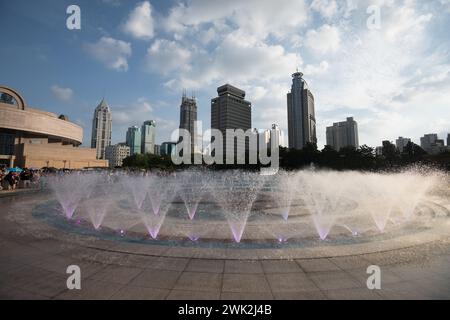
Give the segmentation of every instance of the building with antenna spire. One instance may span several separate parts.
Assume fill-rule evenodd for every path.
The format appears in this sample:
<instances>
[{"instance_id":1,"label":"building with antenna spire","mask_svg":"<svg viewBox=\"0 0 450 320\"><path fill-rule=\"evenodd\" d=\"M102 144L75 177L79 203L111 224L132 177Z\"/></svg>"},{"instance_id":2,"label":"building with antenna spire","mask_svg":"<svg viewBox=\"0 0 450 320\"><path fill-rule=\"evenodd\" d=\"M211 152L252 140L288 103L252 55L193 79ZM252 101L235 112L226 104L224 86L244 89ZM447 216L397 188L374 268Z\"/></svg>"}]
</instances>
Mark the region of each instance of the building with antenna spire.
<instances>
[{"instance_id":1,"label":"building with antenna spire","mask_svg":"<svg viewBox=\"0 0 450 320\"><path fill-rule=\"evenodd\" d=\"M96 108L94 114L92 128L91 148L95 148L96 150L97 159L105 159L105 151L106 147L111 145L112 123L112 115L111 111L104 98L103 98L100 103Z\"/></svg>"},{"instance_id":2,"label":"building with antenna spire","mask_svg":"<svg viewBox=\"0 0 450 320\"><path fill-rule=\"evenodd\" d=\"M299 72L297 68L297 72L292 75L292 83L291 90L287 95L288 127L288 140L290 149L303 149L307 143L317 143L316 132L316 125L314 101L314 97L309 89L307 84L303 77L303 73Z\"/></svg>"},{"instance_id":3,"label":"building with antenna spire","mask_svg":"<svg viewBox=\"0 0 450 320\"><path fill-rule=\"evenodd\" d=\"M197 130L196 126L197 116L197 105L195 96L193 95L189 98L187 95L186 90L183 90L181 106L180 107L180 123L179 128L187 130L191 136L191 154L199 152L198 146L196 144L196 140Z\"/></svg>"}]
</instances>

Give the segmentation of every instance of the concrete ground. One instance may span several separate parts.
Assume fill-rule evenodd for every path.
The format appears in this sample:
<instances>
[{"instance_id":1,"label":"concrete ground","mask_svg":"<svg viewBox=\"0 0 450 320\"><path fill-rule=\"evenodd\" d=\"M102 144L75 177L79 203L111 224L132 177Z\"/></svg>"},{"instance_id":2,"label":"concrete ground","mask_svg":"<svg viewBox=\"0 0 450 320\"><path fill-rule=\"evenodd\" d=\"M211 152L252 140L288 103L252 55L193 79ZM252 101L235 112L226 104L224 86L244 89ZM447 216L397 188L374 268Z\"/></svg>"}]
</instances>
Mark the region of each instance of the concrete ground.
<instances>
[{"instance_id":1,"label":"concrete ground","mask_svg":"<svg viewBox=\"0 0 450 320\"><path fill-rule=\"evenodd\" d=\"M33 201L24 197L15 199L7 198L0 199L0 299L226 299L445 299L450 299L450 240L444 238L399 249L365 254L352 255L350 249L346 255L311 258L257 259L246 260L221 258L213 259L200 258L193 255L189 257L178 257L174 254L169 254L173 248L104 240L91 237L65 234L34 218L29 209ZM368 275L365 271L369 265L378 265L381 269L381 290L368 290L366 283ZM67 290L66 281L69 275L65 271L69 265L78 265L81 269L81 290Z\"/></svg>"}]
</instances>

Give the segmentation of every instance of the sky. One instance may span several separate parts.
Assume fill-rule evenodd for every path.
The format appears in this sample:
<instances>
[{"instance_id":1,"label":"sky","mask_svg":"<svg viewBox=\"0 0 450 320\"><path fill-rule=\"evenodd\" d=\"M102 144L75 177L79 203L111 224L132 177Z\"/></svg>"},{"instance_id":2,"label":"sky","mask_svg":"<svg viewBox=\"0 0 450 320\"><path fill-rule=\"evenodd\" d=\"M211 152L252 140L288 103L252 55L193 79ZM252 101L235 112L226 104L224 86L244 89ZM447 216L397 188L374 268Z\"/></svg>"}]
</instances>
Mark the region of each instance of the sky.
<instances>
[{"instance_id":1,"label":"sky","mask_svg":"<svg viewBox=\"0 0 450 320\"><path fill-rule=\"evenodd\" d=\"M424 133L436 133L443 139L450 129L450 0L421 1L417 0L188 0L143 1L115 0L16 0L12 1L0 0L1 20L0 83L16 89L23 95L30 106L66 115L84 128L84 145L89 146L93 111L104 96L113 113L113 144L124 141L127 128L151 119L157 122L157 143L170 140L171 134L179 126L179 110L183 88L198 98L198 120L203 121L203 131L210 127L210 100L217 95L217 86L228 83L246 90L246 99L252 102L252 126L259 129L269 128L274 122L287 132L286 93L290 90L292 73L297 69L302 72L315 98L318 142L319 149L325 144L325 128L352 115L358 123L360 144L379 146L382 140L394 141L398 136L408 137L417 143ZM66 26L67 6L77 4L81 11L81 30L69 30Z\"/></svg>"}]
</instances>

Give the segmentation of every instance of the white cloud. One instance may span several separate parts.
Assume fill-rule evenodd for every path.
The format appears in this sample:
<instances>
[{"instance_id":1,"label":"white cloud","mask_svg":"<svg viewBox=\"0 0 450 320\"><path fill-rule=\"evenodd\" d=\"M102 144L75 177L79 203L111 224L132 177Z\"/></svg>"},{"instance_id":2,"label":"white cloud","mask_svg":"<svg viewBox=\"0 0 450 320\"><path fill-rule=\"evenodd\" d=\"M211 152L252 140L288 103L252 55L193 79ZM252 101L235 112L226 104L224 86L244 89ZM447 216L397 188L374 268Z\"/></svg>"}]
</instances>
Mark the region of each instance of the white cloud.
<instances>
[{"instance_id":1,"label":"white cloud","mask_svg":"<svg viewBox=\"0 0 450 320\"><path fill-rule=\"evenodd\" d=\"M315 11L319 12L322 16L326 18L330 18L334 16L337 12L338 8L337 4L335 0L314 0L311 4L311 8Z\"/></svg>"},{"instance_id":2,"label":"white cloud","mask_svg":"<svg viewBox=\"0 0 450 320\"><path fill-rule=\"evenodd\" d=\"M189 69L189 62L191 54L188 50L184 48L179 44L173 41L162 39L156 39L153 43L147 50L146 60L147 66L150 71L158 72L165 75L174 70L180 71Z\"/></svg>"},{"instance_id":3,"label":"white cloud","mask_svg":"<svg viewBox=\"0 0 450 320\"><path fill-rule=\"evenodd\" d=\"M73 96L73 89L61 87L57 85L52 85L50 89L54 96L59 100L63 102L70 102Z\"/></svg>"},{"instance_id":4,"label":"white cloud","mask_svg":"<svg viewBox=\"0 0 450 320\"><path fill-rule=\"evenodd\" d=\"M113 133L113 139L115 143L124 141L128 127L133 126L141 126L144 121L149 120L155 120L156 124L156 142L159 143L167 141L173 131L178 129L178 123L172 120L168 120L157 116L154 111L159 106L156 106L145 98L140 98L128 105L118 106L112 106L113 118L114 116L113 123L114 128Z\"/></svg>"},{"instance_id":5,"label":"white cloud","mask_svg":"<svg viewBox=\"0 0 450 320\"><path fill-rule=\"evenodd\" d=\"M450 126L449 96L441 92L450 92L449 43L440 44L441 48L432 47L433 34L430 33L429 26L442 20L433 19L442 8L439 3L430 5L417 0L362 0L358 1L310 0L307 5L302 1L217 1L185 0L173 6L162 20L166 41L158 37L148 49L146 61L150 71L162 74L166 86L178 92L180 88L197 89L211 97L219 85L228 82L245 90L252 105L252 126L263 129L276 122L286 131L286 96L291 84L290 76L298 66L303 73L315 97L319 144L325 144L325 126L353 115L360 125L360 142L378 146L382 139L394 139L399 135L417 138L427 131L442 131ZM368 15L366 10L369 5L380 5L382 17L380 30L370 30L365 26ZM317 11L320 15L308 15L308 10ZM424 123L424 111L430 119ZM442 5L446 5L448 0L441 0Z\"/></svg>"},{"instance_id":6,"label":"white cloud","mask_svg":"<svg viewBox=\"0 0 450 320\"><path fill-rule=\"evenodd\" d=\"M319 63L321 64L315 65L311 65L313 64L307 65L304 69L304 73L306 77L310 76L310 77L318 75L321 75L327 72L329 65L327 61L323 61Z\"/></svg>"},{"instance_id":7,"label":"white cloud","mask_svg":"<svg viewBox=\"0 0 450 320\"><path fill-rule=\"evenodd\" d=\"M95 43L90 43L85 45L86 50L97 60L103 63L107 68L112 69L118 71L128 71L128 59L131 55L132 51L131 44L126 42L109 37L101 37L99 41Z\"/></svg>"},{"instance_id":8,"label":"white cloud","mask_svg":"<svg viewBox=\"0 0 450 320\"><path fill-rule=\"evenodd\" d=\"M144 40L148 40L153 38L154 34L154 23L152 15L152 9L151 5L149 1L145 1L140 3L133 9L129 15L127 20L122 27L123 31L128 34L135 38Z\"/></svg>"},{"instance_id":9,"label":"white cloud","mask_svg":"<svg viewBox=\"0 0 450 320\"><path fill-rule=\"evenodd\" d=\"M282 38L287 31L293 31L304 25L308 18L308 9L303 0L248 0L244 1L238 0L230 0L226 1L218 0L191 0L182 2L170 10L170 13L164 21L165 29L170 32L183 33L187 31L189 27L220 21L226 21L234 25L239 29L262 39L271 34Z\"/></svg>"},{"instance_id":10,"label":"white cloud","mask_svg":"<svg viewBox=\"0 0 450 320\"><path fill-rule=\"evenodd\" d=\"M306 46L318 53L323 54L336 52L339 48L341 42L339 28L325 24L316 30L309 30L306 35Z\"/></svg>"}]
</instances>

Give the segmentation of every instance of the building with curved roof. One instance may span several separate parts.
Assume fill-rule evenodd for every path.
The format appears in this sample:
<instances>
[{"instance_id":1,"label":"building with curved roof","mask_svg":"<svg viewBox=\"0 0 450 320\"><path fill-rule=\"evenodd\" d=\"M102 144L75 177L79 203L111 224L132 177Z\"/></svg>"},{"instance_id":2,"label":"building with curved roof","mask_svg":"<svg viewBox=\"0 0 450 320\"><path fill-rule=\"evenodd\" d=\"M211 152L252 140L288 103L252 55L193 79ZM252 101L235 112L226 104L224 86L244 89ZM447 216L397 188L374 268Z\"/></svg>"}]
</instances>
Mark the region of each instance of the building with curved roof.
<instances>
[{"instance_id":1,"label":"building with curved roof","mask_svg":"<svg viewBox=\"0 0 450 320\"><path fill-rule=\"evenodd\" d=\"M57 168L76 169L88 167L107 167L109 163L105 160L97 160L95 149L81 147L83 134L83 128L78 125L67 120L67 116L59 116L53 113L29 107L22 96L15 89L0 85L0 163L11 167L15 166L32 168L53 167Z\"/></svg>"}]
</instances>

